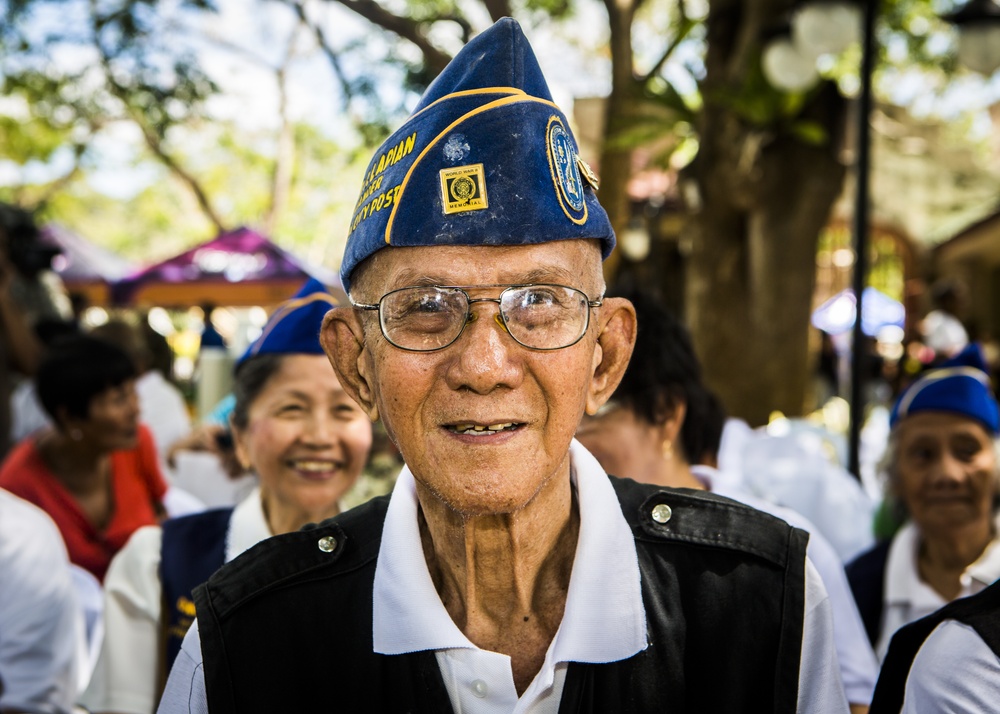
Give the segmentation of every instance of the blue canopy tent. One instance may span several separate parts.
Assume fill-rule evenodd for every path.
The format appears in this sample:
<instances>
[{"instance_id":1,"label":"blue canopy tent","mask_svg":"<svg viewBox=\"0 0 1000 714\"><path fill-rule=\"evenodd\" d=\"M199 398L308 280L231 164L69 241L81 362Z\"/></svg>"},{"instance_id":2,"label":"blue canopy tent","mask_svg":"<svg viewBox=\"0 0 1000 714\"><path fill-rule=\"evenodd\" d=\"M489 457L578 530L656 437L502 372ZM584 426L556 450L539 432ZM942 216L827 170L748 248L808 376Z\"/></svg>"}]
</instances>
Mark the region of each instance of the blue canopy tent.
<instances>
[{"instance_id":1,"label":"blue canopy tent","mask_svg":"<svg viewBox=\"0 0 1000 714\"><path fill-rule=\"evenodd\" d=\"M864 289L862 304L862 332L875 338L884 327L893 326L902 329L905 323L905 309L902 303L869 286ZM854 290L849 288L836 294L813 311L811 318L813 326L831 335L837 335L851 330L855 324L856 300Z\"/></svg>"}]
</instances>

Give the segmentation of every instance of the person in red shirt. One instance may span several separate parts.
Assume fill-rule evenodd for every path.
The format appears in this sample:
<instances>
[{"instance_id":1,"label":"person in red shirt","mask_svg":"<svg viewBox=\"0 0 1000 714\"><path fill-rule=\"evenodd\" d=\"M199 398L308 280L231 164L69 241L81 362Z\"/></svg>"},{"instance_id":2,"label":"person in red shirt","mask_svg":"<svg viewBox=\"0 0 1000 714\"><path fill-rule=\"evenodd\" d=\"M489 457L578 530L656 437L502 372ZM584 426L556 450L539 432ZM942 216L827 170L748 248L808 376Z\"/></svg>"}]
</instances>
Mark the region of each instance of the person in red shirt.
<instances>
[{"instance_id":1,"label":"person in red shirt","mask_svg":"<svg viewBox=\"0 0 1000 714\"><path fill-rule=\"evenodd\" d=\"M0 486L46 510L62 532L71 561L102 580L112 558L140 526L156 524L165 514L162 502L167 487L157 463L155 446L150 432L139 423L139 406L135 390L136 368L120 348L93 336L75 335L53 347L40 366L36 379L39 399L55 425L17 444L0 468Z\"/></svg>"}]
</instances>

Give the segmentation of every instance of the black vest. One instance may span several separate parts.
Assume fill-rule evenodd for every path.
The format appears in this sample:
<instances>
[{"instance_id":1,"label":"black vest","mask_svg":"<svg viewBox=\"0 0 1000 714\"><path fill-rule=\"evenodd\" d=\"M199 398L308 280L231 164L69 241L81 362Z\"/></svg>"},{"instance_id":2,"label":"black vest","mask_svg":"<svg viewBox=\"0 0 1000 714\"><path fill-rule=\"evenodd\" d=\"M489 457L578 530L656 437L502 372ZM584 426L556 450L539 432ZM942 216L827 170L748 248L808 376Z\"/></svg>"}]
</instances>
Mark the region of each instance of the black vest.
<instances>
[{"instance_id":1,"label":"black vest","mask_svg":"<svg viewBox=\"0 0 1000 714\"><path fill-rule=\"evenodd\" d=\"M934 613L901 628L894 634L878 679L869 714L897 714L901 710L905 691L905 683L915 656L926 639L941 622L948 619L956 620L973 628L996 655L1000 658L1000 580L975 595L955 600L944 606Z\"/></svg>"},{"instance_id":2,"label":"black vest","mask_svg":"<svg viewBox=\"0 0 1000 714\"><path fill-rule=\"evenodd\" d=\"M881 630L884 601L885 572L890 548L892 541L888 540L878 543L858 556L844 567L851 590L866 631L873 648L877 645Z\"/></svg>"},{"instance_id":3,"label":"black vest","mask_svg":"<svg viewBox=\"0 0 1000 714\"><path fill-rule=\"evenodd\" d=\"M804 608L804 569L807 534L778 519L722 497L686 489L670 490L612 478L621 506L635 537L650 646L627 660L604 664L570 663L559 713L660 711L681 714L795 712ZM195 592L210 714L346 711L438 714L452 710L433 651L390 656L372 653L373 579L388 498L378 498L314 527L266 540L224 567ZM673 512L663 525L652 518L654 506L667 503Z\"/></svg>"},{"instance_id":4,"label":"black vest","mask_svg":"<svg viewBox=\"0 0 1000 714\"><path fill-rule=\"evenodd\" d=\"M161 617L163 621L165 651L164 656L165 671L169 671L180 649L181 643L195 616L195 608L191 593L196 586L205 582L225 561L226 536L233 511L231 507L211 510L165 521L162 527L161 559L159 567L163 607Z\"/></svg>"}]
</instances>

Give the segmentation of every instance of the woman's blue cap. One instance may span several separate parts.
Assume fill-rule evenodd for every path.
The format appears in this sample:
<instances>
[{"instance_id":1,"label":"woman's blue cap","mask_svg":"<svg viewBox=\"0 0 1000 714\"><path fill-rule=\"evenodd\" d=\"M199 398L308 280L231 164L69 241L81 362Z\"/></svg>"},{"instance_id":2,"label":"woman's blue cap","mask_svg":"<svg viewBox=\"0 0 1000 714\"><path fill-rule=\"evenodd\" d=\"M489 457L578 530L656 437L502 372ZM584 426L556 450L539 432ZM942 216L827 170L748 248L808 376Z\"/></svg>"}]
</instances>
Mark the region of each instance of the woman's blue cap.
<instances>
[{"instance_id":1,"label":"woman's blue cap","mask_svg":"<svg viewBox=\"0 0 1000 714\"><path fill-rule=\"evenodd\" d=\"M608 216L596 198L598 179L582 159L566 115L554 104L536 58L517 21L505 17L469 42L428 88L411 117L378 149L367 169L353 216L341 269L341 279L347 291L354 268L377 251L388 246L480 245L485 246L528 245L564 239L597 239L601 244L603 257L608 257L616 242Z\"/></svg>"},{"instance_id":2,"label":"woman's blue cap","mask_svg":"<svg viewBox=\"0 0 1000 714\"><path fill-rule=\"evenodd\" d=\"M324 284L315 279L309 279L292 298L283 303L274 311L264 327L261 334L250 346L237 363L237 365L254 356L267 353L296 354L323 354L324 352L319 340L320 331L324 317L329 310L339 304Z\"/></svg>"},{"instance_id":3,"label":"woman's blue cap","mask_svg":"<svg viewBox=\"0 0 1000 714\"><path fill-rule=\"evenodd\" d=\"M973 342L961 352L943 363L937 368L930 370L909 386L898 399L890 415L890 426L895 427L899 421L915 413L926 411L938 411L954 413L978 420L994 435L1000 434L1000 409L993 393L987 366L980 347Z\"/></svg>"}]
</instances>

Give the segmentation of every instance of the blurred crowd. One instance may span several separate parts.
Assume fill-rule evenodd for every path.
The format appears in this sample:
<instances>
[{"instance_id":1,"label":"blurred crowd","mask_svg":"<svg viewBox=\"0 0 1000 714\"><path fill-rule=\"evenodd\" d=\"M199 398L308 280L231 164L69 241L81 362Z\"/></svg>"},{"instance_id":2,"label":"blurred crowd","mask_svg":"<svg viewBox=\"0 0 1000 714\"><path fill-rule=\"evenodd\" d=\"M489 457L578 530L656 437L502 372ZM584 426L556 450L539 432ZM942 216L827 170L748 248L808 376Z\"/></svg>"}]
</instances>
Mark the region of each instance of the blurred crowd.
<instances>
[{"instance_id":1,"label":"blurred crowd","mask_svg":"<svg viewBox=\"0 0 1000 714\"><path fill-rule=\"evenodd\" d=\"M249 348L233 358L206 305L200 350L231 356L231 389L200 419L173 381L163 338L147 324L117 318L90 329L82 323L51 273L30 213L0 205L0 712L109 712L147 714L155 711L174 657L194 616L192 589L246 549L275 534L292 532L389 492L401 463L388 437L341 388L317 338L322 317L336 300L314 281L277 309ZM870 416L862 439L868 478L860 481L846 470L842 434L821 419L779 419L758 430L727 416L725 407L706 384L685 326L647 294L634 290L618 293L636 305L639 329L632 361L612 400L581 424L576 436L609 473L663 486L711 491L758 508L809 532L808 556L831 596L840 676L853 712L867 711L894 632L954 600L976 594L1000 578L998 420L990 352L971 339L961 319L961 288L951 283L934 286L935 308L922 320L920 333L891 370L873 353ZM825 399L842 393L833 349L827 343L817 369Z\"/></svg>"}]
</instances>

